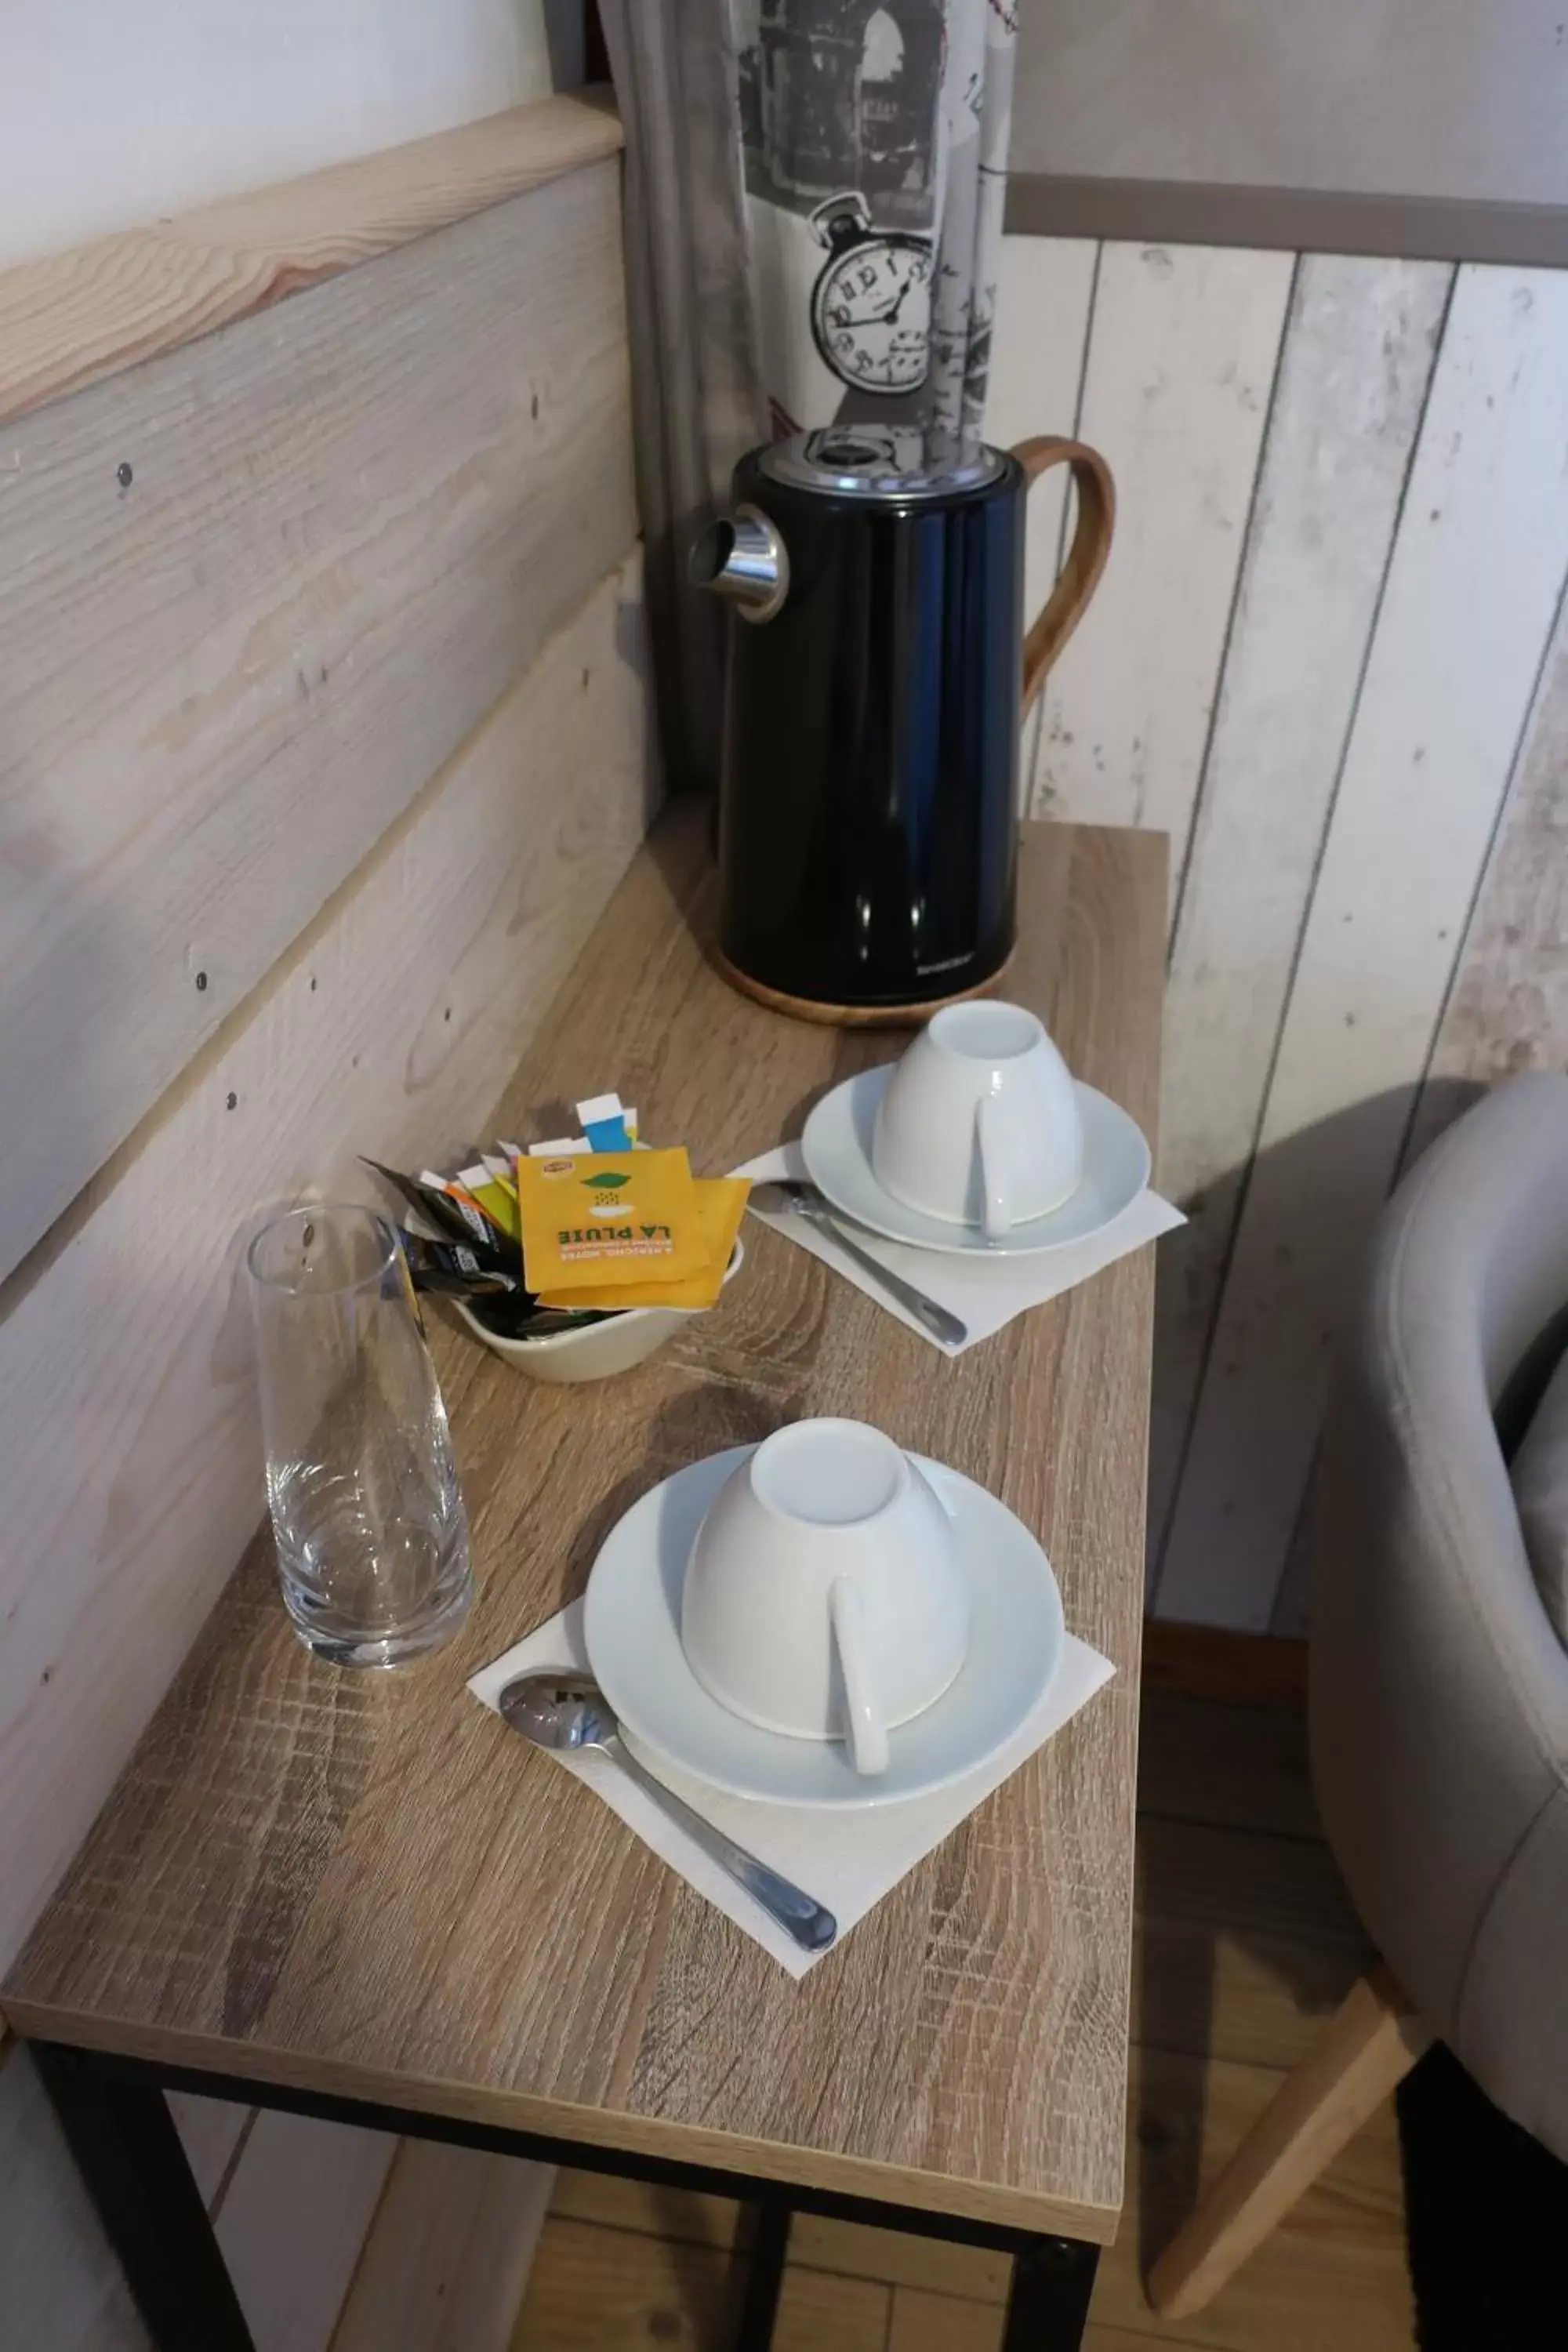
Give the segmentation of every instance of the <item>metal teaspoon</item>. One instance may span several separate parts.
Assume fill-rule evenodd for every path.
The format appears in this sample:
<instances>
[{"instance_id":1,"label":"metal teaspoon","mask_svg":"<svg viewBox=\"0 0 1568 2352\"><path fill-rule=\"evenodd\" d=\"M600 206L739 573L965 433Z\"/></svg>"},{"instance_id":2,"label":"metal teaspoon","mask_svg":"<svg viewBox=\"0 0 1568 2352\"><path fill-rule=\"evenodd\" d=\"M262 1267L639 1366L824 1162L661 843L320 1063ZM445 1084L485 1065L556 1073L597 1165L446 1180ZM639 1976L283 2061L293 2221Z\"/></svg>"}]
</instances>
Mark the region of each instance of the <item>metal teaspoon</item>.
<instances>
[{"instance_id":1,"label":"metal teaspoon","mask_svg":"<svg viewBox=\"0 0 1568 2352\"><path fill-rule=\"evenodd\" d=\"M935 1338L950 1345L962 1345L968 1339L968 1328L959 1318L867 1253L835 1213L824 1194L813 1184L794 1181L765 1181L752 1185L751 1202L766 1214L798 1214L827 1233L883 1289L900 1302Z\"/></svg>"},{"instance_id":2,"label":"metal teaspoon","mask_svg":"<svg viewBox=\"0 0 1568 2352\"><path fill-rule=\"evenodd\" d=\"M533 1744L552 1752L601 1749L663 1807L798 1945L809 1951L822 1951L836 1939L838 1925L831 1913L713 1826L639 1763L621 1740L618 1720L607 1698L590 1676L570 1670L534 1672L517 1677L502 1688L497 1704L508 1725Z\"/></svg>"}]
</instances>

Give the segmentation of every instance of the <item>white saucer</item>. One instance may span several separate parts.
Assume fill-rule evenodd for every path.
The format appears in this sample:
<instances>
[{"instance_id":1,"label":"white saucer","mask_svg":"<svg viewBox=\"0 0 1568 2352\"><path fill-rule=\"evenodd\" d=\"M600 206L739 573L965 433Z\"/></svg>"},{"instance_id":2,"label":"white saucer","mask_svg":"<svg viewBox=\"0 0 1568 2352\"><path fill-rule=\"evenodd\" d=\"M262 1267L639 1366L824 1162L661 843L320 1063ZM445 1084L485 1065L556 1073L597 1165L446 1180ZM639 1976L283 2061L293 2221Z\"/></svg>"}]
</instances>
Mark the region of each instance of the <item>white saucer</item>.
<instances>
[{"instance_id":1,"label":"white saucer","mask_svg":"<svg viewBox=\"0 0 1568 2352\"><path fill-rule=\"evenodd\" d=\"M971 1587L972 1633L964 1666L941 1700L889 1736L889 1769L873 1780L856 1774L841 1742L796 1739L754 1727L711 1698L689 1671L679 1633L681 1589L692 1543L707 1507L730 1473L755 1449L740 1446L690 1465L646 1495L618 1521L597 1555L587 1589L584 1629L593 1671L636 1744L728 1794L796 1806L867 1808L927 1794L980 1769L1019 1729L1051 1682L1061 1653L1065 1629L1059 1593L1046 1554L1018 1519L990 1493L952 1470L913 1455L955 1520Z\"/></svg>"},{"instance_id":2,"label":"white saucer","mask_svg":"<svg viewBox=\"0 0 1568 2352\"><path fill-rule=\"evenodd\" d=\"M881 1186L871 1167L871 1139L877 1108L894 1066L885 1065L857 1075L833 1090L809 1114L801 1140L809 1176L826 1198L857 1224L892 1240L949 1255L1007 1257L1037 1254L1091 1238L1121 1215L1145 1189L1151 1173L1151 1150L1139 1127L1119 1105L1080 1082L1073 1081L1084 1128L1085 1158L1083 1180L1068 1201L1050 1213L1016 1226L1001 1240L988 1240L979 1228L951 1223L903 1204Z\"/></svg>"}]
</instances>

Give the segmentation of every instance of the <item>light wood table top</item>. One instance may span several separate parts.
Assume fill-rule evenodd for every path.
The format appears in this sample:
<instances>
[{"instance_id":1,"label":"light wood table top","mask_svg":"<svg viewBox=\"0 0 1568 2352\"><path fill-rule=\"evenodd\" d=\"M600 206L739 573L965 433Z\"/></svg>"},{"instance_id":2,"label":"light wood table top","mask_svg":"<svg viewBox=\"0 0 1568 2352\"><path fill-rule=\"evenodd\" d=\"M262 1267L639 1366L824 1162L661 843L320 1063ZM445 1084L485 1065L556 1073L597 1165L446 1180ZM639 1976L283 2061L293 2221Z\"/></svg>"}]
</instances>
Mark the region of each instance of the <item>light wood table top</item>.
<instances>
[{"instance_id":1,"label":"light wood table top","mask_svg":"<svg viewBox=\"0 0 1568 2352\"><path fill-rule=\"evenodd\" d=\"M1103 2242L1113 2237L1121 2200L1152 1252L1142 1251L950 1363L817 1260L752 1223L745 1269L718 1308L637 1372L595 1387L540 1387L445 1327L436 1339L472 1523L480 1593L462 1638L405 1675L333 1671L297 1643L276 1597L269 1538L251 1548L0 1999L24 2034ZM797 1983L670 1872L591 1792L466 1696L464 1679L582 1589L601 1538L634 1498L684 1462L816 1412L863 1416L1000 1493L1047 1547L1072 1629L1116 1661L1118 1677ZM696 814L682 810L641 853L542 1025L497 1122L500 1133L559 1131L572 1093L613 1081L639 1107L648 1136L688 1140L699 1169L720 1171L794 1132L826 1086L893 1053L899 1039L795 1024L732 993L702 958L712 880ZM1163 840L1122 830L1026 828L1020 945L1006 988L1045 1016L1075 1069L1154 1128L1166 899Z\"/></svg>"}]
</instances>

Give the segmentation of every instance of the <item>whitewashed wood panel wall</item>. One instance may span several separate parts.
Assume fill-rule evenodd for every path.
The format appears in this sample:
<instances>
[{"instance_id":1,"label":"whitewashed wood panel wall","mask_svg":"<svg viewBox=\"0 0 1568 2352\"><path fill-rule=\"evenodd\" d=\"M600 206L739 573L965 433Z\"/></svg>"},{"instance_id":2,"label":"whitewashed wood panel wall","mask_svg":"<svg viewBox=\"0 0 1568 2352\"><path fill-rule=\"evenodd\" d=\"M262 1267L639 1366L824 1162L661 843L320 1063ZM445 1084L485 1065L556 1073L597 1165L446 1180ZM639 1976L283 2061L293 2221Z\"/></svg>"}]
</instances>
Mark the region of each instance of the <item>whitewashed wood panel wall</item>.
<instances>
[{"instance_id":1,"label":"whitewashed wood panel wall","mask_svg":"<svg viewBox=\"0 0 1568 2352\"><path fill-rule=\"evenodd\" d=\"M514 127L500 163L521 192L497 201L495 130L444 146L443 227L416 235L429 156L380 159L378 185L398 190L405 241L280 302L43 404L8 427L0 470L0 578L11 583L16 627L0 627L0 935L9 987L0 1022L0 1131L33 1139L33 1173L1 1152L0 1278L0 1969L8 1962L100 1806L264 1508L237 1252L268 1205L357 1188L361 1150L394 1160L468 1148L643 835L657 792L647 721L617 169L597 114L550 108ZM401 2155L386 2135L190 2098L176 2112L259 2352L468 2352L506 2342L548 2182L540 2168L433 2147ZM146 2352L146 2336L78 2182L26 2053L0 2032L0 2352ZM281 282L299 284L300 222L320 236L321 185L252 200L256 252L293 256ZM82 348L101 347L93 267L65 257ZM139 281L154 320L170 317L156 242ZM33 278L0 289L0 310L38 324Z\"/></svg>"},{"instance_id":2,"label":"whitewashed wood panel wall","mask_svg":"<svg viewBox=\"0 0 1568 2352\"><path fill-rule=\"evenodd\" d=\"M1052 678L1024 759L1034 814L1155 826L1171 834L1173 882L1160 1178L1192 1222L1162 1244L1148 1566L1156 1613L1249 1628L1299 1629L1303 1620L1302 1535L1331 1354L1373 1221L1402 1168L1485 1083L1513 1069L1568 1063L1568 273L1343 257L1008 238L999 306L992 436L1074 428L1105 450L1119 480L1119 539L1100 597ZM1058 508L1031 523L1030 593L1036 601L1062 524Z\"/></svg>"}]
</instances>

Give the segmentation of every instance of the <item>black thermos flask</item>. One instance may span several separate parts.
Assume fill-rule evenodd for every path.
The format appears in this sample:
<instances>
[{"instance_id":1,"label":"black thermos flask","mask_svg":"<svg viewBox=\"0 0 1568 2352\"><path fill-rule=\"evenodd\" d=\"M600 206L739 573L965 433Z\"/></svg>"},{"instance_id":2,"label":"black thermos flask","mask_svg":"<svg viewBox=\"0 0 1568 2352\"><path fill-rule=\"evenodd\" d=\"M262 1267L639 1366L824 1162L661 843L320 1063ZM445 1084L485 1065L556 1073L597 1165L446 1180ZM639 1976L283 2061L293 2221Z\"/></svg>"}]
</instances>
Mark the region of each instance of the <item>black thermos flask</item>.
<instances>
[{"instance_id":1,"label":"black thermos flask","mask_svg":"<svg viewBox=\"0 0 1568 2352\"><path fill-rule=\"evenodd\" d=\"M692 554L692 577L732 601L719 824L721 960L736 984L805 1016L828 1020L901 1019L986 985L1005 966L1014 946L1020 720L1097 583L1110 541L1113 492L1102 459L1080 445L1047 438L1009 454L977 443L942 458L918 427L837 425L749 453L734 472L732 513L707 531ZM1030 480L1058 461L1071 465L1079 495L1078 530L1061 580L1025 642L1022 625L1025 507Z\"/></svg>"}]
</instances>

